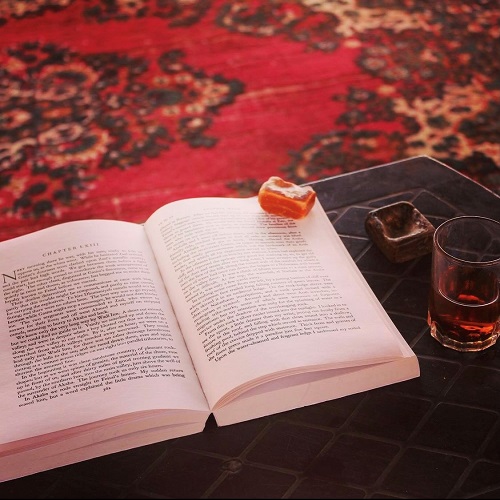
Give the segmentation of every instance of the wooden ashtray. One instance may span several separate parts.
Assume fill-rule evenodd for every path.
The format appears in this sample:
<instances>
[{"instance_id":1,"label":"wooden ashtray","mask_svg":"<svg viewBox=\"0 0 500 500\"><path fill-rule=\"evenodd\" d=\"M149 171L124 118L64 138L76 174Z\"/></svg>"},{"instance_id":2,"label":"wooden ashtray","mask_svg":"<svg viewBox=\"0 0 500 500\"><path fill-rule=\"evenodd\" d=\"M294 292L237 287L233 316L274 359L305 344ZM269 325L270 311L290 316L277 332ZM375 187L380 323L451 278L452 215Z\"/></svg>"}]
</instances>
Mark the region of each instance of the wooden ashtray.
<instances>
[{"instance_id":1,"label":"wooden ashtray","mask_svg":"<svg viewBox=\"0 0 500 500\"><path fill-rule=\"evenodd\" d=\"M401 263L432 252L433 235L435 228L411 202L402 201L370 211L365 220L365 229L372 240L387 258L392 262Z\"/></svg>"}]
</instances>

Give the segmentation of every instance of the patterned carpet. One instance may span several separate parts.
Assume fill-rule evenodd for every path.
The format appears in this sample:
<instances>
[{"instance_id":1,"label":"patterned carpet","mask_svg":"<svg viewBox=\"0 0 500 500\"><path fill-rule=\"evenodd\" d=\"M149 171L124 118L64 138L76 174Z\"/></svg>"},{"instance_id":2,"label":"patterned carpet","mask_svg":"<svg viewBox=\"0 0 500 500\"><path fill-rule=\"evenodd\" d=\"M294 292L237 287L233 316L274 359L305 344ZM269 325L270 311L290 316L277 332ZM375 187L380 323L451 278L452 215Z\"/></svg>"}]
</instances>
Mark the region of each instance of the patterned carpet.
<instances>
[{"instance_id":1,"label":"patterned carpet","mask_svg":"<svg viewBox=\"0 0 500 500\"><path fill-rule=\"evenodd\" d=\"M275 1L141 0L0 0L0 241L61 222L85 218L107 218L142 222L158 207L176 199L200 196L250 196L272 174L300 183L423 154L441 161L500 194L500 5L498 0L318 0Z\"/></svg>"}]
</instances>

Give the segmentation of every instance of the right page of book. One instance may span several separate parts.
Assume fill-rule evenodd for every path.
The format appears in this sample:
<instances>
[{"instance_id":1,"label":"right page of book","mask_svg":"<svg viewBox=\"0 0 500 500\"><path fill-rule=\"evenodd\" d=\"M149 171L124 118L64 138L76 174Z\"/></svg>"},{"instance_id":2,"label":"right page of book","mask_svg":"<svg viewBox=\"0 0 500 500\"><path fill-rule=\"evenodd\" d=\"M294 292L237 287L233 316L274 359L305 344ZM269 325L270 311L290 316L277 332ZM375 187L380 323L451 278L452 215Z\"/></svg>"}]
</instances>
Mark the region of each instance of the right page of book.
<instances>
[{"instance_id":1,"label":"right page of book","mask_svg":"<svg viewBox=\"0 0 500 500\"><path fill-rule=\"evenodd\" d=\"M256 198L237 199L205 198L173 202L154 212L145 225L176 314L204 390L212 409L216 409L247 393L256 392L265 384L284 386L306 373L314 378L331 369L346 373L353 369L387 363L414 356L365 281L318 201L306 218L297 220L275 216L263 211ZM417 375L418 367L416 363L413 376Z\"/></svg>"}]
</instances>

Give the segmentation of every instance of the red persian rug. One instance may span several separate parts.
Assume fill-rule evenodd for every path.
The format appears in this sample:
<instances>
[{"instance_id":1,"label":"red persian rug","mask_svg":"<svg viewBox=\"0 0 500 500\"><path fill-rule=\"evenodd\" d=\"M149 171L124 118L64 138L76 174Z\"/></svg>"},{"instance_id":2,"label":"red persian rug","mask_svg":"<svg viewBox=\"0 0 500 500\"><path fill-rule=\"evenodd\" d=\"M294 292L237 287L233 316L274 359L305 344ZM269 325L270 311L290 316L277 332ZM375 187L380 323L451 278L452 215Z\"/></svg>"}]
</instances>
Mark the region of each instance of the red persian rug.
<instances>
[{"instance_id":1,"label":"red persian rug","mask_svg":"<svg viewBox=\"0 0 500 500\"><path fill-rule=\"evenodd\" d=\"M500 3L496 0L297 0L293 1L161 0L0 0L0 241L64 221L87 218L107 218L143 222L157 207L179 198L205 196L248 196L256 193L261 183L273 174L300 183L426 153L500 193Z\"/></svg>"}]
</instances>

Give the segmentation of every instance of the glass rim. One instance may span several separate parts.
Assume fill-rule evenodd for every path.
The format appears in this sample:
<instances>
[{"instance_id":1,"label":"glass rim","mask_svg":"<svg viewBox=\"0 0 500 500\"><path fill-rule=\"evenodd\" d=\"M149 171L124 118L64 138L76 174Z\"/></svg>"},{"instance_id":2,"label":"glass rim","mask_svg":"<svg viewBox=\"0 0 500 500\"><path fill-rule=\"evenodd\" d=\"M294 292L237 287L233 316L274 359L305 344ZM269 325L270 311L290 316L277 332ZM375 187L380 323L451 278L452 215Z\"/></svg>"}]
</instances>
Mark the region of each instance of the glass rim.
<instances>
[{"instance_id":1,"label":"glass rim","mask_svg":"<svg viewBox=\"0 0 500 500\"><path fill-rule=\"evenodd\" d=\"M500 222L494 219L488 217L476 215L461 215L446 220L439 225L434 232L433 238L434 244L440 251L450 259L455 261L458 263L462 263L482 267L486 267L498 264L500 264L500 256L492 260L482 261L473 261L460 258L452 255L444 249L438 240L439 234L448 226L454 222L465 219L472 219L490 222L492 223L500 229Z\"/></svg>"}]
</instances>

